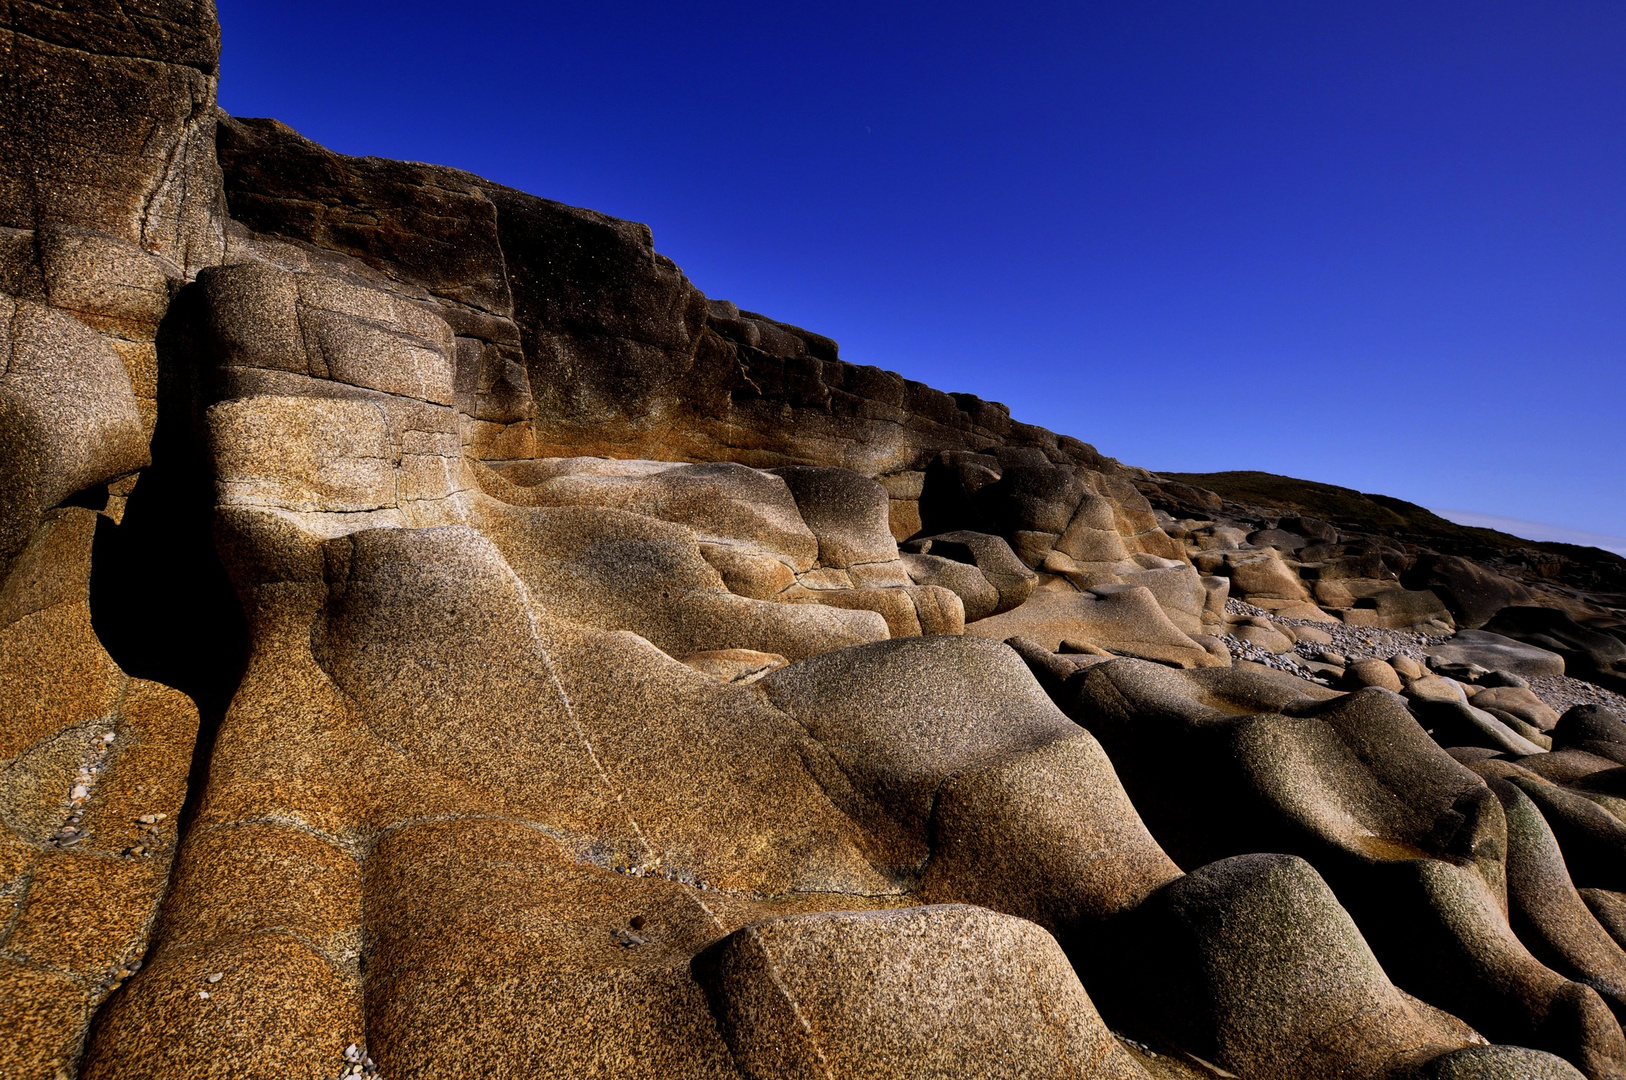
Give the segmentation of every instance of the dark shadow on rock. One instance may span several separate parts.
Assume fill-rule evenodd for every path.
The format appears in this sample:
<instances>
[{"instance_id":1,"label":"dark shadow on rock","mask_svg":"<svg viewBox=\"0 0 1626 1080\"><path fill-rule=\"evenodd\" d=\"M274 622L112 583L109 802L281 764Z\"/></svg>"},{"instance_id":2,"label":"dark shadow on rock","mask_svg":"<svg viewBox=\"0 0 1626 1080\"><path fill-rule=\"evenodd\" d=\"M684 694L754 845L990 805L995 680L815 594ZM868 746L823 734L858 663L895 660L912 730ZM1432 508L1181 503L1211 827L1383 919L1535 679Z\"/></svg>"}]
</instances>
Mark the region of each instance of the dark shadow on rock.
<instances>
[{"instance_id":1,"label":"dark shadow on rock","mask_svg":"<svg viewBox=\"0 0 1626 1080\"><path fill-rule=\"evenodd\" d=\"M180 826L185 830L201 797L217 730L245 669L248 653L247 625L238 600L215 550L211 527L213 490L206 460L196 445L191 421L192 375L184 330L190 287L178 297L158 334L158 418L152 445L152 461L128 498L121 524L105 516L99 520L93 546L89 599L93 628L107 651L127 674L177 688L192 698L200 711L200 727Z\"/></svg>"}]
</instances>

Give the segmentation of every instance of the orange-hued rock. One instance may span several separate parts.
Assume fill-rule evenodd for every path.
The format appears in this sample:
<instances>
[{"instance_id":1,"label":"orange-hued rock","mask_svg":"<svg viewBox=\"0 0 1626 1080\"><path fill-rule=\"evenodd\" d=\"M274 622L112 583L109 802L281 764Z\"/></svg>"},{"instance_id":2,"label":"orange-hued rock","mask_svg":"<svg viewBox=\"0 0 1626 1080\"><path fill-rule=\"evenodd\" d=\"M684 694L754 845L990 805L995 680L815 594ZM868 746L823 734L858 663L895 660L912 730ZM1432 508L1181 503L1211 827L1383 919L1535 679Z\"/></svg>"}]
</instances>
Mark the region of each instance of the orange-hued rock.
<instances>
[{"instance_id":1,"label":"orange-hued rock","mask_svg":"<svg viewBox=\"0 0 1626 1080\"><path fill-rule=\"evenodd\" d=\"M176 835L198 729L198 711L186 696L171 688L126 676L101 645L93 628L90 598L91 556L98 515L85 508L47 510L27 547L15 558L0 596L0 705L9 721L0 732L0 885L6 897L0 951L13 1004L0 1013L0 1061L8 1075L53 1077L73 1068L94 1012L142 963L176 849Z\"/></svg>"},{"instance_id":2,"label":"orange-hued rock","mask_svg":"<svg viewBox=\"0 0 1626 1080\"><path fill-rule=\"evenodd\" d=\"M974 907L950 905L864 913L842 912L765 920L740 929L694 961L731 1052L745 1078L821 1076L855 1080L906 1075L1012 1078L1047 1075L1076 1075L1125 1080L1143 1080L1147 1075L1107 1029L1055 940L1034 924Z\"/></svg>"}]
</instances>

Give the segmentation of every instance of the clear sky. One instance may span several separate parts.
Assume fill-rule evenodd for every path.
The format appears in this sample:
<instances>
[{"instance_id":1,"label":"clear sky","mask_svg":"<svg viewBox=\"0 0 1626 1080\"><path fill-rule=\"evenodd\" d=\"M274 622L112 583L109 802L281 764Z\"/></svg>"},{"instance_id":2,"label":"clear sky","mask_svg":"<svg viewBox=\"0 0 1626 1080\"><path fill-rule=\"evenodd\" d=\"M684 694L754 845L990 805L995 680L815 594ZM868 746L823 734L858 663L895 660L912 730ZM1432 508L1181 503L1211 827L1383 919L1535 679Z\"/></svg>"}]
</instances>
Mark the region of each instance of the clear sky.
<instances>
[{"instance_id":1,"label":"clear sky","mask_svg":"<svg viewBox=\"0 0 1626 1080\"><path fill-rule=\"evenodd\" d=\"M837 338L845 358L1009 404L1017 417L1080 437L1126 462L1169 471L1262 469L1399 496L1425 505L1610 538L1626 538L1626 5L1618 0L1034 3L615 3L219 0L224 42L220 103L237 116L275 116L335 150L451 164L551 198L650 223L657 244L706 293Z\"/></svg>"}]
</instances>

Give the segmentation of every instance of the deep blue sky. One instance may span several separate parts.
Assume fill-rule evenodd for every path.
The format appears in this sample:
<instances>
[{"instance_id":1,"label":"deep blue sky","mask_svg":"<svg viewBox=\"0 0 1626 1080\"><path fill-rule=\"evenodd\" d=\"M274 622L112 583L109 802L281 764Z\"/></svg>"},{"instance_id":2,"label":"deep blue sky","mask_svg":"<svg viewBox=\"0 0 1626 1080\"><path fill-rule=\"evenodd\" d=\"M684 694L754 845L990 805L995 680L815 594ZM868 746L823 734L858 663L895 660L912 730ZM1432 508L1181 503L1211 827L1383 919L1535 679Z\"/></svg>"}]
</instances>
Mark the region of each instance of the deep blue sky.
<instances>
[{"instance_id":1,"label":"deep blue sky","mask_svg":"<svg viewBox=\"0 0 1626 1080\"><path fill-rule=\"evenodd\" d=\"M223 0L222 107L239 116L275 116L336 150L451 164L551 198L650 223L657 243L704 292L835 337L845 358L1008 403L1017 417L1075 435L1130 463L1176 472L1257 468L1387 493L1430 505L1626 538L1626 5L1617 0L1276 2L731 4Z\"/></svg>"}]
</instances>

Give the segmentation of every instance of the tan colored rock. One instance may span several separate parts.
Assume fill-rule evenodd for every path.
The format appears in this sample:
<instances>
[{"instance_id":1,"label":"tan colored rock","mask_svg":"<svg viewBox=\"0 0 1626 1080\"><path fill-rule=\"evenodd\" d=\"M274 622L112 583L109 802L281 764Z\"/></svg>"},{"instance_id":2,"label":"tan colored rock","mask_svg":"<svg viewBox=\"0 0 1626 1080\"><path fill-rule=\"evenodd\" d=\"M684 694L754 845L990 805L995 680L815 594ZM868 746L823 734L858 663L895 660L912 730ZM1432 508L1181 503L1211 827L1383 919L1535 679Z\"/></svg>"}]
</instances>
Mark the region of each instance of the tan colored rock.
<instances>
[{"instance_id":1,"label":"tan colored rock","mask_svg":"<svg viewBox=\"0 0 1626 1080\"><path fill-rule=\"evenodd\" d=\"M1082 639L1123 654L1172 663L1186 667L1211 666L1219 662L1171 622L1150 591L1140 586L1103 586L1088 593L1041 591L1015 610L966 625L966 633L1001 640L1015 636L1028 637L1054 650L1066 637Z\"/></svg>"},{"instance_id":2,"label":"tan colored rock","mask_svg":"<svg viewBox=\"0 0 1626 1080\"><path fill-rule=\"evenodd\" d=\"M1510 638L1480 630L1466 629L1460 631L1449 640L1429 650L1430 655L1448 663L1476 663L1490 670L1504 671L1521 676L1562 675L1565 669L1564 658L1559 654Z\"/></svg>"},{"instance_id":3,"label":"tan colored rock","mask_svg":"<svg viewBox=\"0 0 1626 1080\"><path fill-rule=\"evenodd\" d=\"M836 605L770 603L733 594L703 555L694 533L685 527L622 510L579 508L523 508L483 502L475 508L477 520L542 607L554 614L589 626L637 633L674 657L701 651L740 648L797 658L888 637L887 622L867 604L840 611ZM919 634L914 602L901 590L873 590L894 600L894 617L911 619Z\"/></svg>"},{"instance_id":4,"label":"tan colored rock","mask_svg":"<svg viewBox=\"0 0 1626 1080\"><path fill-rule=\"evenodd\" d=\"M0 491L0 561L11 557L28 542L41 513L81 490L137 470L150 460L140 414L126 369L118 354L99 336L74 319L37 303L0 296L0 322L6 330L5 363L0 371L0 471L7 479Z\"/></svg>"},{"instance_id":5,"label":"tan colored rock","mask_svg":"<svg viewBox=\"0 0 1626 1080\"><path fill-rule=\"evenodd\" d=\"M1297 574L1278 558L1271 555L1226 556L1233 595L1245 599L1260 598L1307 602L1311 597Z\"/></svg>"},{"instance_id":6,"label":"tan colored rock","mask_svg":"<svg viewBox=\"0 0 1626 1080\"><path fill-rule=\"evenodd\" d=\"M1332 578L1323 578L1316 581L1313 588L1315 601L1328 608L1341 609L1354 608L1358 596L1349 586L1348 579Z\"/></svg>"},{"instance_id":7,"label":"tan colored rock","mask_svg":"<svg viewBox=\"0 0 1626 1080\"><path fill-rule=\"evenodd\" d=\"M868 611L880 615L886 624L887 636L895 638L920 636L923 632L918 610L913 598L903 589L819 588L791 597L792 603L824 606L854 612Z\"/></svg>"},{"instance_id":8,"label":"tan colored rock","mask_svg":"<svg viewBox=\"0 0 1626 1080\"><path fill-rule=\"evenodd\" d=\"M914 499L890 499L888 505L888 523L890 531L896 541L901 542L913 537L922 530L923 524L919 509L919 501Z\"/></svg>"},{"instance_id":9,"label":"tan colored rock","mask_svg":"<svg viewBox=\"0 0 1626 1080\"><path fill-rule=\"evenodd\" d=\"M1360 686L1376 687L1396 693L1401 692L1404 687L1401 679L1392 665L1383 660L1367 659L1355 661L1348 666L1347 673L1351 681Z\"/></svg>"},{"instance_id":10,"label":"tan colored rock","mask_svg":"<svg viewBox=\"0 0 1626 1080\"><path fill-rule=\"evenodd\" d=\"M1408 680L1420 678L1426 674L1426 670L1422 664L1414 658L1400 653L1388 660L1390 664L1401 677Z\"/></svg>"},{"instance_id":11,"label":"tan colored rock","mask_svg":"<svg viewBox=\"0 0 1626 1080\"><path fill-rule=\"evenodd\" d=\"M1005 540L997 536L967 531L960 531L914 540L909 546L912 553L932 554L975 566L998 592L999 602L994 615L1015 608L1031 596L1037 584L1037 576L1019 559Z\"/></svg>"},{"instance_id":12,"label":"tan colored rock","mask_svg":"<svg viewBox=\"0 0 1626 1080\"><path fill-rule=\"evenodd\" d=\"M49 1077L72 1071L93 1013L140 963L171 864L198 728L198 712L189 699L171 688L126 676L103 648L92 625L89 584L97 514L77 507L47 511L0 589L0 708L8 720L0 731L0 884L5 894L0 980L7 988L8 1007L0 1012L0 1073Z\"/></svg>"},{"instance_id":13,"label":"tan colored rock","mask_svg":"<svg viewBox=\"0 0 1626 1080\"><path fill-rule=\"evenodd\" d=\"M714 544L700 544L700 551L704 559L716 569L730 592L753 599L769 599L783 592L796 582L796 575L793 569L779 557L758 553L732 545Z\"/></svg>"},{"instance_id":14,"label":"tan colored rock","mask_svg":"<svg viewBox=\"0 0 1626 1080\"><path fill-rule=\"evenodd\" d=\"M757 681L778 668L786 666L789 662L785 657L775 654L742 649L700 651L682 658L682 662L687 666L716 678L721 682L746 684Z\"/></svg>"},{"instance_id":15,"label":"tan colored rock","mask_svg":"<svg viewBox=\"0 0 1626 1080\"><path fill-rule=\"evenodd\" d=\"M189 271L221 259L224 210L214 144L219 31L212 6L175 5L144 14L143 22L117 11L91 9L75 19L53 18L49 9L7 17L5 29L14 76L0 105L0 146L8 166L0 192L0 225L30 231L58 225L112 234Z\"/></svg>"},{"instance_id":16,"label":"tan colored rock","mask_svg":"<svg viewBox=\"0 0 1626 1080\"><path fill-rule=\"evenodd\" d=\"M219 497L224 504L281 509L302 513L352 513L393 510L398 508L396 477L390 444L388 417L379 405L366 401L287 396L234 399L214 405L207 414L218 472Z\"/></svg>"},{"instance_id":17,"label":"tan colored rock","mask_svg":"<svg viewBox=\"0 0 1626 1080\"><path fill-rule=\"evenodd\" d=\"M73 314L88 325L129 340L151 340L170 302L176 276L174 267L131 241L83 228L52 226L38 231L40 266L47 301L56 308Z\"/></svg>"},{"instance_id":18,"label":"tan colored rock","mask_svg":"<svg viewBox=\"0 0 1626 1080\"><path fill-rule=\"evenodd\" d=\"M1468 698L1465 688L1455 680L1437 675L1429 674L1408 680L1405 691L1409 696L1426 701L1449 702L1467 704Z\"/></svg>"},{"instance_id":19,"label":"tan colored rock","mask_svg":"<svg viewBox=\"0 0 1626 1080\"><path fill-rule=\"evenodd\" d=\"M1481 690L1472 697L1472 704L1478 709L1496 709L1510 713L1543 731L1550 731L1557 725L1560 714L1525 687L1494 687Z\"/></svg>"},{"instance_id":20,"label":"tan colored rock","mask_svg":"<svg viewBox=\"0 0 1626 1080\"><path fill-rule=\"evenodd\" d=\"M888 493L881 485L850 470L795 466L773 470L787 485L802 517L817 539L820 565L844 569L860 564L896 560L898 552L889 524Z\"/></svg>"},{"instance_id":21,"label":"tan colored rock","mask_svg":"<svg viewBox=\"0 0 1626 1080\"><path fill-rule=\"evenodd\" d=\"M1279 618L1337 624L1342 621L1338 616L1325 611L1313 603L1298 601L1272 601L1267 599L1260 602L1257 606L1265 607L1272 611Z\"/></svg>"},{"instance_id":22,"label":"tan colored rock","mask_svg":"<svg viewBox=\"0 0 1626 1080\"><path fill-rule=\"evenodd\" d=\"M1004 1078L1068 1075L1137 1080L1146 1076L1101 1020L1054 939L1031 923L973 907L943 906L878 913L833 913L767 921L740 930L700 956L695 965L734 1060L748 1078L819 1076L855 1080L911 1075Z\"/></svg>"},{"instance_id":23,"label":"tan colored rock","mask_svg":"<svg viewBox=\"0 0 1626 1080\"><path fill-rule=\"evenodd\" d=\"M964 633L966 621L962 602L954 592L942 587L930 585L904 586L903 591L908 595L915 606L916 617L923 635L959 635Z\"/></svg>"},{"instance_id":24,"label":"tan colored rock","mask_svg":"<svg viewBox=\"0 0 1626 1080\"><path fill-rule=\"evenodd\" d=\"M888 641L813 657L770 674L761 684L770 701L802 725L828 752L833 769L823 779L837 805L881 836L892 837L902 865L917 866L927 853L927 836L934 795L948 777L979 764L1076 735L1076 729L1043 692L1019 657L1002 643L974 637L939 636Z\"/></svg>"},{"instance_id":25,"label":"tan colored rock","mask_svg":"<svg viewBox=\"0 0 1626 1080\"><path fill-rule=\"evenodd\" d=\"M1120 575L1122 583L1146 587L1154 596L1172 623L1186 634L1201 633L1203 624L1203 614L1209 597L1198 572L1188 564L1142 555L1139 559L1154 564L1142 569L1126 571Z\"/></svg>"},{"instance_id":26,"label":"tan colored rock","mask_svg":"<svg viewBox=\"0 0 1626 1080\"><path fill-rule=\"evenodd\" d=\"M1118 531L1116 512L1111 501L1098 495L1085 494L1071 520L1055 544L1055 549L1077 562L1107 562L1127 559L1130 555Z\"/></svg>"},{"instance_id":27,"label":"tan colored rock","mask_svg":"<svg viewBox=\"0 0 1626 1080\"><path fill-rule=\"evenodd\" d=\"M855 588L905 588L916 584L911 577L901 559L895 558L883 561L854 564L844 571Z\"/></svg>"},{"instance_id":28,"label":"tan colored rock","mask_svg":"<svg viewBox=\"0 0 1626 1080\"><path fill-rule=\"evenodd\" d=\"M1388 628L1404 628L1434 623L1448 632L1454 625L1452 617L1442 601L1430 590L1408 590L1386 583L1378 583L1387 587L1372 590L1366 597L1357 599L1356 604L1344 612L1343 620L1352 625L1367 625ZM1367 608L1360 606L1364 601L1374 606Z\"/></svg>"},{"instance_id":29,"label":"tan colored rock","mask_svg":"<svg viewBox=\"0 0 1626 1080\"><path fill-rule=\"evenodd\" d=\"M734 463L696 464L592 458L569 458L494 465L481 474L491 495L515 505L600 507L626 510L689 527L701 541L779 557L799 573L816 566L819 543L803 519L782 478Z\"/></svg>"},{"instance_id":30,"label":"tan colored rock","mask_svg":"<svg viewBox=\"0 0 1626 1080\"><path fill-rule=\"evenodd\" d=\"M1253 643L1271 652L1286 653L1293 651L1294 643L1293 639L1263 619L1250 619L1233 627L1230 632L1241 640Z\"/></svg>"},{"instance_id":31,"label":"tan colored rock","mask_svg":"<svg viewBox=\"0 0 1626 1080\"><path fill-rule=\"evenodd\" d=\"M1230 582L1228 578L1210 574L1201 576L1201 581L1205 591L1204 605L1201 617L1204 626L1217 627L1224 624L1226 604L1229 597Z\"/></svg>"},{"instance_id":32,"label":"tan colored rock","mask_svg":"<svg viewBox=\"0 0 1626 1080\"><path fill-rule=\"evenodd\" d=\"M1474 1046L1451 1052L1432 1059L1413 1073L1406 1074L1420 1080L1551 1080L1579 1080L1584 1075L1563 1059L1541 1051L1509 1046Z\"/></svg>"},{"instance_id":33,"label":"tan colored rock","mask_svg":"<svg viewBox=\"0 0 1626 1080\"><path fill-rule=\"evenodd\" d=\"M619 1077L730 1080L738 1075L689 968L692 954L732 926L720 924L701 891L658 879L652 882L573 861L537 829L503 821L421 822L391 834L367 862L368 934L376 942L369 971L368 1032L384 1075L435 1074L462 1070L476 1046L488 1072L522 1074L544 1066L553 1075L601 1070ZM429 924L441 929L427 942L421 928Z\"/></svg>"},{"instance_id":34,"label":"tan colored rock","mask_svg":"<svg viewBox=\"0 0 1626 1080\"><path fill-rule=\"evenodd\" d=\"M1219 861L1172 882L1138 910L1124 930L1144 966L1130 978L1140 996L1136 1004L1181 1045L1207 1050L1216 1064L1238 1075L1310 1079L1335 1074L1378 1078L1412 1061L1479 1043L1479 1037L1463 1023L1409 999L1390 982L1355 925L1308 863L1285 855L1250 855Z\"/></svg>"},{"instance_id":35,"label":"tan colored rock","mask_svg":"<svg viewBox=\"0 0 1626 1080\"><path fill-rule=\"evenodd\" d=\"M1313 626L1294 626L1293 630L1297 641L1320 645L1332 645L1335 639L1326 630Z\"/></svg>"},{"instance_id":36,"label":"tan colored rock","mask_svg":"<svg viewBox=\"0 0 1626 1080\"><path fill-rule=\"evenodd\" d=\"M930 555L905 554L900 558L910 577L916 584L941 586L953 592L961 601L965 621L970 622L994 614L999 607L1000 597L998 591L976 566L946 558Z\"/></svg>"},{"instance_id":37,"label":"tan colored rock","mask_svg":"<svg viewBox=\"0 0 1626 1080\"><path fill-rule=\"evenodd\" d=\"M944 784L933 811L934 852L920 891L929 900L971 902L1029 919L1070 941L1093 923L1133 907L1180 872L1149 834L1119 783L1105 752L1090 735L1083 733L960 772Z\"/></svg>"}]
</instances>

